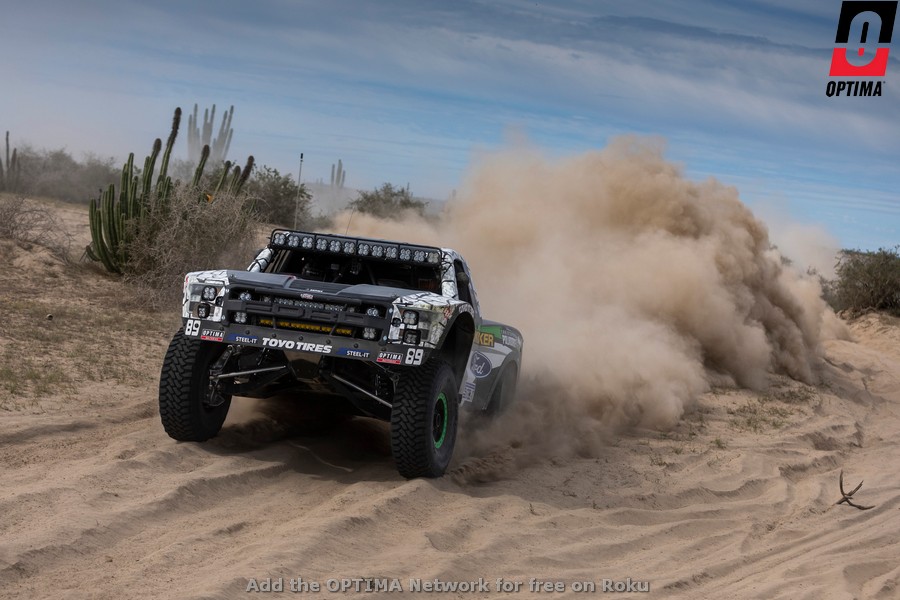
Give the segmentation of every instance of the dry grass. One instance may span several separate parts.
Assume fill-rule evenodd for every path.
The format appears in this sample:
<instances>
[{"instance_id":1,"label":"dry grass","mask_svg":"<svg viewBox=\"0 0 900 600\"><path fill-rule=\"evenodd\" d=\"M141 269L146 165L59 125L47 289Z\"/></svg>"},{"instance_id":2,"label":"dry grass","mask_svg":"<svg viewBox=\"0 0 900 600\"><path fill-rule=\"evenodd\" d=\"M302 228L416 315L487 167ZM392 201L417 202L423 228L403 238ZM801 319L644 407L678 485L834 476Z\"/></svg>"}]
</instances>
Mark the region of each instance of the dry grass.
<instances>
[{"instance_id":1,"label":"dry grass","mask_svg":"<svg viewBox=\"0 0 900 600\"><path fill-rule=\"evenodd\" d=\"M137 287L143 302L155 308L171 308L179 307L184 276L187 272L216 268L246 268L256 251L255 218L249 210L248 195L222 192L211 201L200 200L197 191L183 185L174 191L167 211L151 217L145 228L151 234L138 236L129 247L130 260L126 280Z\"/></svg>"},{"instance_id":2,"label":"dry grass","mask_svg":"<svg viewBox=\"0 0 900 600\"><path fill-rule=\"evenodd\" d=\"M64 212L48 203L4 195L0 197L0 281L5 282L0 288L0 342L0 410L42 412L72 401L89 402L98 386L146 387L158 378L162 355L179 323L178 301L185 271L220 266L221 248L228 248L236 265L242 267L252 254L253 221L238 198L222 195L209 204L198 204L196 196L176 193L170 220L153 223L159 230L154 243L140 248L144 275L131 279L135 286L107 274L92 264L70 262L68 251L70 232L85 233L87 212ZM175 297L175 301L162 311L156 308Z\"/></svg>"},{"instance_id":3,"label":"dry grass","mask_svg":"<svg viewBox=\"0 0 900 600\"><path fill-rule=\"evenodd\" d=\"M758 433L770 429L778 429L784 427L795 410L759 398L751 400L736 408L728 408L728 414L732 415L731 424L736 428L742 430L749 430Z\"/></svg>"},{"instance_id":4,"label":"dry grass","mask_svg":"<svg viewBox=\"0 0 900 600\"><path fill-rule=\"evenodd\" d=\"M43 411L61 403L91 396L88 387L106 382L117 385L144 386L158 376L159 361L172 334L178 326L178 315L148 310L134 301L132 291L122 282L89 269L65 262L38 245L28 249L15 242L0 240L0 279L6 284L0 288L0 312L4 317L0 322L0 410L11 411L17 410Z\"/></svg>"}]
</instances>

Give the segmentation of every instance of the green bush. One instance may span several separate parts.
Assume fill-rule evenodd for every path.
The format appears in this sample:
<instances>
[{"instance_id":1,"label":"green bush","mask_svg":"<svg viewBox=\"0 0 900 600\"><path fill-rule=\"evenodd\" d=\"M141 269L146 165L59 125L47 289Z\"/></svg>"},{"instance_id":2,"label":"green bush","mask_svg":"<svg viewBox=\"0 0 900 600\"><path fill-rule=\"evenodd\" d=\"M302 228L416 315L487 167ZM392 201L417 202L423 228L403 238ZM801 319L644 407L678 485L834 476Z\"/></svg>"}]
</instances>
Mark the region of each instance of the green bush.
<instances>
[{"instance_id":1,"label":"green bush","mask_svg":"<svg viewBox=\"0 0 900 600\"><path fill-rule=\"evenodd\" d=\"M396 187L389 183L384 183L381 187L371 192L360 192L359 197L349 204L353 209L383 218L388 218L394 216L403 211L412 211L423 217L426 203L413 197L410 193L408 188Z\"/></svg>"},{"instance_id":2,"label":"green bush","mask_svg":"<svg viewBox=\"0 0 900 600\"><path fill-rule=\"evenodd\" d=\"M295 183L290 174L282 176L277 169L264 166L255 167L251 177L245 186L246 191L256 202L255 206L261 221L287 227L296 227L300 229L308 228L312 221L311 210L311 195L305 185Z\"/></svg>"},{"instance_id":3,"label":"green bush","mask_svg":"<svg viewBox=\"0 0 900 600\"><path fill-rule=\"evenodd\" d=\"M890 249L881 248L876 251L843 250L839 253L835 279L826 286L826 298L836 311L845 310L855 315L868 310L884 311L900 316L900 245Z\"/></svg>"}]
</instances>

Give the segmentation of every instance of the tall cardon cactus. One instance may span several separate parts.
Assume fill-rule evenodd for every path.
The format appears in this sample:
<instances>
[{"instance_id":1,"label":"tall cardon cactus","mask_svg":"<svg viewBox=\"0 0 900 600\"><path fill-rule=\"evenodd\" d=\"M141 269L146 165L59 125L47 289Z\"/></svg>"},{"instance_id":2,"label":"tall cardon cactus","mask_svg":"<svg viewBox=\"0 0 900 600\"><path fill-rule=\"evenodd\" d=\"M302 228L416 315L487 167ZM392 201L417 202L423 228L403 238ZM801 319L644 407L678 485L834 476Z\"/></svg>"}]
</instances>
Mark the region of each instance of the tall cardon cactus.
<instances>
[{"instance_id":1,"label":"tall cardon cactus","mask_svg":"<svg viewBox=\"0 0 900 600\"><path fill-rule=\"evenodd\" d=\"M13 148L10 155L9 131L7 130L5 140L5 166L4 160L0 157L0 191L7 191L11 192L18 191L18 187L20 178L20 164L17 154L17 149Z\"/></svg>"},{"instance_id":2,"label":"tall cardon cactus","mask_svg":"<svg viewBox=\"0 0 900 600\"><path fill-rule=\"evenodd\" d=\"M168 210L168 202L175 185L168 173L168 167L181 120L181 109L176 107L170 133L163 152L161 139L155 139L150 156L145 158L143 168L138 175L134 168L134 153L130 154L123 168L118 190L114 183L101 193L99 199L92 199L89 208L89 219L92 242L86 247L86 257L102 263L109 272L121 274L127 268L129 243L137 236L154 234L148 228L148 218L151 214ZM198 192L198 199L211 200L219 190L226 189L235 192L239 191L248 177L253 164L253 156L249 157L245 170L235 167L236 172L230 172L231 164L227 162L222 177L211 194L202 194L199 188L203 171L211 151L207 144L203 149L190 186ZM154 176L157 160L162 150L162 156L159 173Z\"/></svg>"},{"instance_id":3,"label":"tall cardon cactus","mask_svg":"<svg viewBox=\"0 0 900 600\"><path fill-rule=\"evenodd\" d=\"M344 186L346 176L346 172L343 168L342 161L343 160L339 159L336 166L332 163L331 178L331 187L343 188Z\"/></svg>"},{"instance_id":4,"label":"tall cardon cactus","mask_svg":"<svg viewBox=\"0 0 900 600\"><path fill-rule=\"evenodd\" d=\"M203 116L202 129L198 116L198 105L195 103L192 114L188 115L188 152L189 160L193 162L199 162L201 158L202 146L210 144L210 153L213 163L217 164L226 159L233 135L232 121L234 112L234 106L230 107L228 111L224 113L216 138L212 137L215 118L216 107L214 103L211 110L206 108Z\"/></svg>"}]
</instances>

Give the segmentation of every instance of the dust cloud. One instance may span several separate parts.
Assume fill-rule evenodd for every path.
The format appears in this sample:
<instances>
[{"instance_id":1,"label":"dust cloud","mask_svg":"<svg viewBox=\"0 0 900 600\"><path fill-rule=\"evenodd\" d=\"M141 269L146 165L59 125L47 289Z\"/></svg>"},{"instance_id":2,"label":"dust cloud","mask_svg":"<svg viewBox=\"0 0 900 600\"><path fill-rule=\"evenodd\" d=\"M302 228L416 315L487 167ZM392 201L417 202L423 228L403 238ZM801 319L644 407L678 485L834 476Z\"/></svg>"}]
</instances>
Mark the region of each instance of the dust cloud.
<instances>
[{"instance_id":1,"label":"dust cloud","mask_svg":"<svg viewBox=\"0 0 900 600\"><path fill-rule=\"evenodd\" d=\"M514 148L485 156L470 172L464 188L436 227L412 218L387 222L356 214L352 222L351 232L448 245L460 250L471 266L484 315L518 327L525 337L524 360L518 404L484 432L461 441L467 452L484 460L496 447L537 446L537 452L591 455L610 431L625 426L672 428L690 404L714 382L759 389L765 386L768 372L777 371L809 384L815 382L820 332L827 310L815 282L785 267L764 226L740 200L737 190L712 179L697 183L686 178L679 166L665 159L660 140L623 136L601 150L559 160L548 160L535 149ZM495 457L503 465L509 457Z\"/></svg>"}]
</instances>

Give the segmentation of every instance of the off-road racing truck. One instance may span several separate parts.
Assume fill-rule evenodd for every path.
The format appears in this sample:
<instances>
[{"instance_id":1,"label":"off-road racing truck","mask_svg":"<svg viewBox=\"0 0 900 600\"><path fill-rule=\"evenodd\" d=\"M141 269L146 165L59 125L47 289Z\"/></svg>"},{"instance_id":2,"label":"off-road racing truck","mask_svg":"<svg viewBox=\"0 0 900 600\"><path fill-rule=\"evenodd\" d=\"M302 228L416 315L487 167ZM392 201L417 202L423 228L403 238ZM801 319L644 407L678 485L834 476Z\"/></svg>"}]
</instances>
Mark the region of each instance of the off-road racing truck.
<instances>
[{"instance_id":1,"label":"off-road racing truck","mask_svg":"<svg viewBox=\"0 0 900 600\"><path fill-rule=\"evenodd\" d=\"M184 280L183 325L171 341L162 366L159 395L160 416L167 434L178 441L205 441L220 432L233 396L260 397L288 394L349 407L353 414L389 421L392 453L399 473L406 478L442 476L450 461L455 443L460 405L486 413L500 412L514 397L523 346L521 333L509 326L483 319L466 261L452 249L338 235L276 229L246 271L222 270L189 273Z\"/></svg>"}]
</instances>

